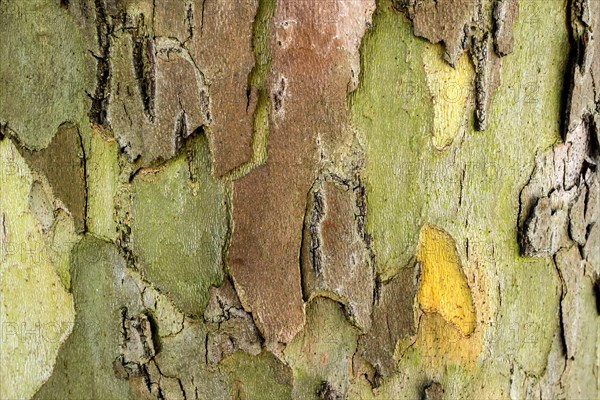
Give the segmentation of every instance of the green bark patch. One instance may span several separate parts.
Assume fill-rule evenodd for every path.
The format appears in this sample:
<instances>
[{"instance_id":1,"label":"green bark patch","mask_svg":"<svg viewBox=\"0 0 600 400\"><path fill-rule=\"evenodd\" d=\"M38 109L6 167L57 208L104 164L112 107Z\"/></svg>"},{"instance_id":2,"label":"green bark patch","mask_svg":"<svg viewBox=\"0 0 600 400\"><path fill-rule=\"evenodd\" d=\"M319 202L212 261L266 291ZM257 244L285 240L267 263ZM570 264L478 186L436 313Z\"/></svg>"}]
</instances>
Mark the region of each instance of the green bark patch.
<instances>
[{"instance_id":1,"label":"green bark patch","mask_svg":"<svg viewBox=\"0 0 600 400\"><path fill-rule=\"evenodd\" d=\"M132 185L131 238L132 251L137 255L142 276L173 300L178 307L187 314L198 316L202 314L207 303L210 286L218 286L222 279L222 251L225 241L227 226L226 196L224 186L212 177L209 150L205 136L196 136L188 142L186 151L157 170L142 170L134 177Z\"/></svg>"},{"instance_id":2,"label":"green bark patch","mask_svg":"<svg viewBox=\"0 0 600 400\"><path fill-rule=\"evenodd\" d=\"M360 86L350 97L353 120L365 142L366 181L368 204L367 231L372 234L374 249L377 258L376 271L388 279L413 256L411 246L415 243L420 227L421 216L424 200L421 196L423 183L417 167L422 153L429 152L428 139L431 135L433 120L433 106L429 99L429 90L421 59L426 41L414 37L408 21L402 15L389 11L385 1L376 11L373 19L374 29L364 36L361 53L363 66Z\"/></svg>"},{"instance_id":3,"label":"green bark patch","mask_svg":"<svg viewBox=\"0 0 600 400\"><path fill-rule=\"evenodd\" d=\"M119 255L115 246L87 235L74 249L71 266L72 286L76 314L73 332L61 347L53 374L37 393L34 399L70 399L77 400L90 398L99 399L129 399L129 386L126 381L118 381L113 371L113 362L119 355L121 315L120 308L122 301L115 282L115 276L126 267L124 261Z\"/></svg>"},{"instance_id":4,"label":"green bark patch","mask_svg":"<svg viewBox=\"0 0 600 400\"><path fill-rule=\"evenodd\" d=\"M517 235L520 192L532 172L536 152L540 152L560 138L562 82L566 67L568 45L563 6L555 2L532 2L530 14L544 17L521 19L515 24L513 53L504 58L500 75L502 83L494 93L485 133L475 131L473 116L466 128L444 152L435 151L431 141L434 117L422 58L426 42L413 36L407 18L390 10L389 1L379 1L373 29L362 42L362 82L350 98L351 114L366 150L365 179L368 203L367 231L372 234L377 271L383 283L395 276L400 269L414 267L418 232L426 222L439 226L455 239L477 311L477 324L485 333L483 347L492 349L479 355L483 364L499 362L505 356L522 366L527 373L542 374L553 339L558 327L557 312L560 281L548 260L532 260L520 256ZM466 375L452 380L465 393L477 386L476 379ZM395 396L412 393L413 388L403 387ZM532 287L539 295L535 302L530 302ZM478 369L472 374L486 376L491 372L486 368L484 373ZM500 387L488 388L492 394L501 392ZM435 370L425 362L418 368ZM443 365L435 373L445 374Z\"/></svg>"},{"instance_id":5,"label":"green bark patch","mask_svg":"<svg viewBox=\"0 0 600 400\"><path fill-rule=\"evenodd\" d=\"M86 50L80 37L78 28L68 15L68 11L60 7L56 1L48 0L30 0L26 1L3 1L0 5L0 58L3 62L3 66L0 70L0 124L7 124L9 134L17 137L25 147L38 150L48 146L58 127L65 121L78 121L86 112L86 103L85 90L90 86L93 79L93 71L85 61Z\"/></svg>"},{"instance_id":6,"label":"green bark patch","mask_svg":"<svg viewBox=\"0 0 600 400\"><path fill-rule=\"evenodd\" d=\"M270 353L264 352L257 356L251 356L244 352L239 351L222 361L220 369L227 377L231 398L247 400L260 400L264 399L277 400L287 400L291 398L291 392L292 374L290 369Z\"/></svg>"},{"instance_id":7,"label":"green bark patch","mask_svg":"<svg viewBox=\"0 0 600 400\"><path fill-rule=\"evenodd\" d=\"M352 357L356 349L358 331L346 318L343 308L339 303L323 297L317 297L309 303L307 310L307 323L305 327L286 348L285 353L286 360L291 366L294 372L294 380L293 399L315 399L324 381L330 390L341 395L346 393L352 367Z\"/></svg>"}]
</instances>

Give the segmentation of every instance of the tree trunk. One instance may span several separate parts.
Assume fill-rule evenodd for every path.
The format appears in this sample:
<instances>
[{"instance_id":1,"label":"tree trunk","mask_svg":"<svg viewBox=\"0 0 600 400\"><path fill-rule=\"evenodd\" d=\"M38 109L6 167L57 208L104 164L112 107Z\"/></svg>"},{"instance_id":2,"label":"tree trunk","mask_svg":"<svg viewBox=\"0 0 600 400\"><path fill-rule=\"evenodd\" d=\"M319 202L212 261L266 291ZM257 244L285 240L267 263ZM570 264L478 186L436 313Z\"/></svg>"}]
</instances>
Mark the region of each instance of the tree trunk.
<instances>
[{"instance_id":1,"label":"tree trunk","mask_svg":"<svg viewBox=\"0 0 600 400\"><path fill-rule=\"evenodd\" d=\"M519 0L0 0L0 398L7 399L596 399L600 397L600 185L597 172L600 155L600 39L600 2L589 0L541 1Z\"/></svg>"}]
</instances>

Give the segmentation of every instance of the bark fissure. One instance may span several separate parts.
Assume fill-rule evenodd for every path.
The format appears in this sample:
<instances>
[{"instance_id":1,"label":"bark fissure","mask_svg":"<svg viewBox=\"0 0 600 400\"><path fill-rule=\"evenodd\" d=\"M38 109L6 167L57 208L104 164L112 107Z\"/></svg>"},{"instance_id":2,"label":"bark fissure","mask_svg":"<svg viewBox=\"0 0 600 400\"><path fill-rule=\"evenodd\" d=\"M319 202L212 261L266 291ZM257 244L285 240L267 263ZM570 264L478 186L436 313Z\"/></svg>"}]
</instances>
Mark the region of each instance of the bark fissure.
<instances>
[{"instance_id":1,"label":"bark fissure","mask_svg":"<svg viewBox=\"0 0 600 400\"><path fill-rule=\"evenodd\" d=\"M96 16L96 32L100 54L94 55L97 61L96 84L95 94L92 96L92 103L90 111L90 119L99 125L108 127L109 123L107 116L108 102L110 101L109 94L109 88L111 76L110 58L112 25L110 21L110 17L107 12L105 0L94 0Z\"/></svg>"}]
</instances>

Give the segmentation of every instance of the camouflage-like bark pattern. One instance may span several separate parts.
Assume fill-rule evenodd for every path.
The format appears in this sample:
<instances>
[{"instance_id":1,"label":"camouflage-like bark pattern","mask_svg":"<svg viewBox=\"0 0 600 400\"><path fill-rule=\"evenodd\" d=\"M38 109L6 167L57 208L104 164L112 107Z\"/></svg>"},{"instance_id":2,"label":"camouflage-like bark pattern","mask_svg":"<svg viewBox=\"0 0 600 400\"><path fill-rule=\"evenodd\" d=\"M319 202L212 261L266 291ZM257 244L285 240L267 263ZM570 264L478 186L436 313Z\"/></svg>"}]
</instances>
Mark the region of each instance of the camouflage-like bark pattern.
<instances>
[{"instance_id":1,"label":"camouflage-like bark pattern","mask_svg":"<svg viewBox=\"0 0 600 400\"><path fill-rule=\"evenodd\" d=\"M363 399L598 398L600 391L600 245L598 164L600 153L600 2L589 0L547 1L511 0L326 0L0 0L0 399Z\"/></svg>"}]
</instances>

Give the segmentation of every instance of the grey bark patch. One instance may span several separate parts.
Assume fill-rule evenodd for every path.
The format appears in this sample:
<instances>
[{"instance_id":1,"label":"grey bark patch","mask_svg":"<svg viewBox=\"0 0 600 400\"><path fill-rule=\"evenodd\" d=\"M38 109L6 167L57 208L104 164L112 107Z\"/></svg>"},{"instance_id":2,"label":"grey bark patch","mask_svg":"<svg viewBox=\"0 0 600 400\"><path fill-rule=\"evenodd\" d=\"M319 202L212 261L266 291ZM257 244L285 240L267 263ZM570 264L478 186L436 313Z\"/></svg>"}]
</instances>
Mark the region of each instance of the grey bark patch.
<instances>
[{"instance_id":1,"label":"grey bark patch","mask_svg":"<svg viewBox=\"0 0 600 400\"><path fill-rule=\"evenodd\" d=\"M494 47L497 54L501 56L505 56L512 53L514 45L513 26L518 16L519 10L519 5L517 0L496 0L493 13L494 23Z\"/></svg>"},{"instance_id":2,"label":"grey bark patch","mask_svg":"<svg viewBox=\"0 0 600 400\"><path fill-rule=\"evenodd\" d=\"M375 368L377 374L386 377L395 371L394 353L398 340L416 335L415 298L418 287L418 267L400 269L399 273L389 282L381 284L372 315L373 321L371 330L359 338L359 345L358 354ZM377 387L379 379L375 376L370 379Z\"/></svg>"},{"instance_id":3,"label":"grey bark patch","mask_svg":"<svg viewBox=\"0 0 600 400\"><path fill-rule=\"evenodd\" d=\"M488 114L490 107L493 93L499 85L500 73L500 57L492 50L492 41L490 33L486 32L478 37L476 35L472 39L472 57L476 72L475 85L475 91L476 95L475 99L476 105L475 113L476 121L476 125L479 130L485 130L487 126Z\"/></svg>"},{"instance_id":4,"label":"grey bark patch","mask_svg":"<svg viewBox=\"0 0 600 400\"><path fill-rule=\"evenodd\" d=\"M365 332L371 327L371 315L374 287L374 269L369 244L365 240L362 223L364 218L361 199L363 192L359 182L344 180L338 177L328 176L317 180L309 192L301 256L302 281L305 300L309 300L315 296L326 293L343 304L352 322Z\"/></svg>"},{"instance_id":5,"label":"grey bark patch","mask_svg":"<svg viewBox=\"0 0 600 400\"><path fill-rule=\"evenodd\" d=\"M598 220L599 215L600 211L600 182L597 173L591 176L587 183L588 191L585 208L585 220L587 226Z\"/></svg>"},{"instance_id":6,"label":"grey bark patch","mask_svg":"<svg viewBox=\"0 0 600 400\"><path fill-rule=\"evenodd\" d=\"M409 18L413 22L414 34L421 37L425 38L433 43L443 42L446 50L446 58L450 65L455 66L464 49L465 38L467 29L466 28L475 17L477 8L477 2L468 0L455 1L447 0L427 0L423 1L411 0L394 0L395 7L402 10L406 10Z\"/></svg>"},{"instance_id":7,"label":"grey bark patch","mask_svg":"<svg viewBox=\"0 0 600 400\"><path fill-rule=\"evenodd\" d=\"M325 381L326 382L322 382L321 386L319 389L317 394L321 400L343 400L344 396L340 393L335 390L329 383Z\"/></svg>"},{"instance_id":8,"label":"grey bark patch","mask_svg":"<svg viewBox=\"0 0 600 400\"><path fill-rule=\"evenodd\" d=\"M46 177L52 188L55 196L63 202L73 217L76 230L84 233L85 226L87 194L85 164L85 155L78 127L70 123L64 123L60 127L48 147L39 151L31 151L20 147L19 150L31 168Z\"/></svg>"},{"instance_id":9,"label":"grey bark patch","mask_svg":"<svg viewBox=\"0 0 600 400\"><path fill-rule=\"evenodd\" d=\"M210 291L208 304L204 312L204 318L206 322L213 323L218 323L230 318L232 309L242 309L241 303L234 288L229 279L224 279L220 287L211 287Z\"/></svg>"},{"instance_id":10,"label":"grey bark patch","mask_svg":"<svg viewBox=\"0 0 600 400\"><path fill-rule=\"evenodd\" d=\"M599 326L595 322L598 316L596 302L592 280L584 272L584 262L581 257L578 245L557 252L555 259L564 284L564 290L561 301L562 329L566 347L566 365L563 377L566 397L574 397L586 392L591 394L598 378L589 366L595 365L598 346L598 332Z\"/></svg>"},{"instance_id":11,"label":"grey bark patch","mask_svg":"<svg viewBox=\"0 0 600 400\"><path fill-rule=\"evenodd\" d=\"M123 360L125 367L130 364L144 364L154 357L156 353L151 324L147 315L143 314L130 317L124 314L122 323L123 329L123 342L121 345L121 349Z\"/></svg>"},{"instance_id":12,"label":"grey bark patch","mask_svg":"<svg viewBox=\"0 0 600 400\"><path fill-rule=\"evenodd\" d=\"M577 198L570 211L569 219L570 231L571 238L579 244L584 246L586 239L586 234L585 211L585 203L587 195L587 189L584 185L579 192Z\"/></svg>"},{"instance_id":13,"label":"grey bark patch","mask_svg":"<svg viewBox=\"0 0 600 400\"><path fill-rule=\"evenodd\" d=\"M217 364L224 358L240 350L252 355L258 355L261 351L261 338L250 314L244 311L235 290L229 280L225 279L219 288L211 287L208 304L203 317L210 327L207 339L207 361L213 364Z\"/></svg>"},{"instance_id":14,"label":"grey bark patch","mask_svg":"<svg viewBox=\"0 0 600 400\"><path fill-rule=\"evenodd\" d=\"M545 256L555 254L563 245L566 238L566 231L569 221L569 216L568 211L553 208L551 200L548 196L539 200L526 224L526 228L522 243L525 254L533 256Z\"/></svg>"},{"instance_id":15,"label":"grey bark patch","mask_svg":"<svg viewBox=\"0 0 600 400\"><path fill-rule=\"evenodd\" d=\"M531 256L552 256L563 285L559 318L564 352L554 353L547 363L554 382L553 387L559 387L561 397L597 397L598 390L597 377L591 366L597 363L596 355L598 350L598 324L594 322L598 317L597 281L600 271L598 256L600 230L598 222L598 183L597 170L600 159L597 149L597 95L592 83L594 79L593 65L599 65L600 54L596 52L598 44L591 40L591 33L598 30L598 2L584 1L574 1L569 4L571 42L574 46L570 79L566 88L567 103L564 142L558 144L536 159L536 168L520 195L519 237L523 254Z\"/></svg>"},{"instance_id":16,"label":"grey bark patch","mask_svg":"<svg viewBox=\"0 0 600 400\"><path fill-rule=\"evenodd\" d=\"M154 166L173 158L178 152L183 141L199 128L210 123L210 102L206 94L208 89L203 74L187 49L174 39L150 37L144 24L143 15L139 15L134 28L113 34L110 57L112 74L111 85L111 99L108 107L107 116L120 146L127 154L130 162L137 162L141 167Z\"/></svg>"},{"instance_id":17,"label":"grey bark patch","mask_svg":"<svg viewBox=\"0 0 600 400\"><path fill-rule=\"evenodd\" d=\"M587 230L595 221L597 213L597 174L594 167L587 165L590 159L595 166L598 157L590 152L589 137L591 133L589 125L583 121L569 132L564 142L547 151L536 160L536 168L529 182L522 191L520 198L521 209L519 218L520 224L520 241L523 254L531 256L540 256L553 255L561 248L570 246L572 240L584 246L586 240ZM589 209L590 218L586 217Z\"/></svg>"},{"instance_id":18,"label":"grey bark patch","mask_svg":"<svg viewBox=\"0 0 600 400\"><path fill-rule=\"evenodd\" d=\"M423 389L423 393L422 400L443 400L445 391L444 391L443 387L440 383L436 382L432 382Z\"/></svg>"}]
</instances>

